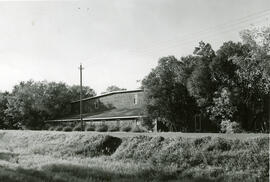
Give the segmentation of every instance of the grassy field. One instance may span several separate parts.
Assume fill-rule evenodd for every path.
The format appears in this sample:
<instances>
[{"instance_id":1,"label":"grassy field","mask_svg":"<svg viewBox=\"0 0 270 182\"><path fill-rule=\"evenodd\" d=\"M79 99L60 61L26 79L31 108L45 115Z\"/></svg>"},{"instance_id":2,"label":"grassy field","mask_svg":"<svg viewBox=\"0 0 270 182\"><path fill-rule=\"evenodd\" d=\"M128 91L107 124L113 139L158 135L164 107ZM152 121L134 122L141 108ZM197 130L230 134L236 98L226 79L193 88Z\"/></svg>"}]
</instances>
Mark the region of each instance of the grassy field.
<instances>
[{"instance_id":1,"label":"grassy field","mask_svg":"<svg viewBox=\"0 0 270 182\"><path fill-rule=\"evenodd\" d=\"M70 182L77 181L81 182L92 181L182 181L190 182L200 181L268 181L269 175L269 134L233 134L185 133L138 133L110 132L103 133L91 132L67 132L45 131L10 131L0 130L0 181L15 182L27 181L34 182L48 181L57 182L66 181Z\"/></svg>"}]
</instances>

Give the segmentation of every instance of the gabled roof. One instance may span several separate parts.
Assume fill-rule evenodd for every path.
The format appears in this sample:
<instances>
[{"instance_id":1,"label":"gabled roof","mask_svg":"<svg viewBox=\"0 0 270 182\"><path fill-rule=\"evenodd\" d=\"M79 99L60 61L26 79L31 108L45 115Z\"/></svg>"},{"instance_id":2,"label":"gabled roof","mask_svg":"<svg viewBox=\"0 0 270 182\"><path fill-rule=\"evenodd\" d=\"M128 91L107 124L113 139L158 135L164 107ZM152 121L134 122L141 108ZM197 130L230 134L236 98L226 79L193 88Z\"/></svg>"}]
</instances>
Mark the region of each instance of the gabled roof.
<instances>
[{"instance_id":1,"label":"gabled roof","mask_svg":"<svg viewBox=\"0 0 270 182\"><path fill-rule=\"evenodd\" d=\"M140 92L144 91L142 90L144 89L137 89L133 90L123 90L110 92L96 96L92 97L90 97L82 99L82 101L84 101L98 98L110 95L125 93ZM70 102L72 103L81 102L79 101L81 100L77 100L75 101Z\"/></svg>"}]
</instances>

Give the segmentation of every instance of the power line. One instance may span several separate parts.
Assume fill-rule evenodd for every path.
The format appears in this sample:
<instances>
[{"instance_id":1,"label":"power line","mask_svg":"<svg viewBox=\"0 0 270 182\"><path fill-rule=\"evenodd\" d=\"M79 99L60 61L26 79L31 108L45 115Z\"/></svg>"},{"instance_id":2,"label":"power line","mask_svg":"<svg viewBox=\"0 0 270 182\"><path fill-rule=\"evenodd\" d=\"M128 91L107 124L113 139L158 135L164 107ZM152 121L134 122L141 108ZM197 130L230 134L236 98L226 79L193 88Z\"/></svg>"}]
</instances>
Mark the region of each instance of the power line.
<instances>
[{"instance_id":1,"label":"power line","mask_svg":"<svg viewBox=\"0 0 270 182\"><path fill-rule=\"evenodd\" d=\"M252 14L238 19L236 19L236 21L228 23L217 25L217 26L205 29L204 30L189 34L188 37L186 37L183 39L174 40L173 43L175 42L176 43L182 42L186 40L188 41L190 40L189 36L190 37L193 39L197 37L201 37L206 34L213 33L214 30L220 28L225 27L225 29L229 29L233 26L237 26L241 24L250 22L255 23L251 21L253 20L251 19L255 20L259 18L264 17L268 15L270 15L270 8L269 10L265 10L261 12L255 13ZM152 48L147 50L149 51L150 49L151 52L151 49L154 50L153 48L156 48L163 47L157 44L153 46L150 47ZM134 51L130 51L130 53L135 52L141 52L141 53L145 52L145 48L143 51L137 51L139 50ZM253 16L256 15L256 17L251 18L249 18ZM197 35L199 36L194 36ZM247 19L248 18L250 19Z\"/></svg>"},{"instance_id":2,"label":"power line","mask_svg":"<svg viewBox=\"0 0 270 182\"><path fill-rule=\"evenodd\" d=\"M171 45L165 47L163 46L159 46L153 47L150 49L142 51L135 51L141 55L147 53L149 53L162 49L164 50L164 48L166 49L179 46L179 44L186 44L191 43L194 41L192 40L201 39L207 37L212 36L216 34L224 33L229 32L233 30L234 30L247 27L247 25L238 26L244 23L249 22L250 20L248 21L242 21L241 23L237 24L235 23L231 25L233 26L228 26L221 31L212 32L208 32L199 36L193 36L193 38L187 38L180 40L179 40ZM254 21L251 23L256 23L265 21L265 19L259 19L261 20ZM132 53L136 53L134 52L129 52ZM225 30L227 31L224 31Z\"/></svg>"}]
</instances>

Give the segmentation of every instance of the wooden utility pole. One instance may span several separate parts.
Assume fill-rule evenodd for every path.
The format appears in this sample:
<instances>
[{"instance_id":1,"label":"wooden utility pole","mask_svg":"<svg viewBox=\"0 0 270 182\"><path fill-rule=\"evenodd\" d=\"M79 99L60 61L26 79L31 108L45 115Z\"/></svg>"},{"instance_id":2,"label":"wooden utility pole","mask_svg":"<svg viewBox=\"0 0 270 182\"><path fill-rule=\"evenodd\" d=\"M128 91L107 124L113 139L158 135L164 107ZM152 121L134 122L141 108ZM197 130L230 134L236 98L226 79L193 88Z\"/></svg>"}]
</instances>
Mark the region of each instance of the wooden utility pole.
<instances>
[{"instance_id":1,"label":"wooden utility pole","mask_svg":"<svg viewBox=\"0 0 270 182\"><path fill-rule=\"evenodd\" d=\"M82 132L84 128L83 124L83 120L82 116L83 110L82 95L82 72L83 68L81 63L79 68L80 72L80 118L81 128Z\"/></svg>"}]
</instances>

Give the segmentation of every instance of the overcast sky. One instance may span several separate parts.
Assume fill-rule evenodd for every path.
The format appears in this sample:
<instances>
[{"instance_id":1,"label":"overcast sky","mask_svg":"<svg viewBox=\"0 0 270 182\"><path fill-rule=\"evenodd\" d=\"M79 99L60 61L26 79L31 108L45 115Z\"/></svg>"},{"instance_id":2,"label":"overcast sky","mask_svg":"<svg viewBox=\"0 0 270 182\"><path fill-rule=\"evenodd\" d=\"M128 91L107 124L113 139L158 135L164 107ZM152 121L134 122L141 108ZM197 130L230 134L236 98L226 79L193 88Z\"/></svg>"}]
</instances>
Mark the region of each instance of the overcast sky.
<instances>
[{"instance_id":1,"label":"overcast sky","mask_svg":"<svg viewBox=\"0 0 270 182\"><path fill-rule=\"evenodd\" d=\"M136 89L140 85L135 81L143 79L157 64L158 59L163 56L174 55L178 58L192 53L194 48L201 39L210 43L216 51L223 42L228 40L239 41L239 31L253 26L270 25L270 0L112 0L66 1L50 1L12 2L0 2L0 90L6 90L11 91L13 86L21 81L32 79L36 81L44 80L53 81L63 81L70 85L79 83L79 64L82 63L85 68L83 72L83 84L91 87L99 93L105 90L108 86L113 85L129 89Z\"/></svg>"}]
</instances>

